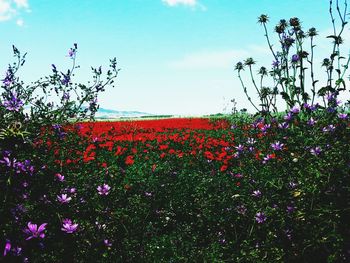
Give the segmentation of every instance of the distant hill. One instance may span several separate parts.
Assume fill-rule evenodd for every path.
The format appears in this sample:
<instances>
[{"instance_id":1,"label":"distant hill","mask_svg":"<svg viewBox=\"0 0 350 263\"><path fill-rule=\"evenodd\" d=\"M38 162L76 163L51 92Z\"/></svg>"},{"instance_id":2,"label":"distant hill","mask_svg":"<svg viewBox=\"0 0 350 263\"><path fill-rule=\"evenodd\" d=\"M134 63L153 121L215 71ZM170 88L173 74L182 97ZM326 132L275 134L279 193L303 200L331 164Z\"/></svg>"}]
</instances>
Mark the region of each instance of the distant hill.
<instances>
[{"instance_id":1,"label":"distant hill","mask_svg":"<svg viewBox=\"0 0 350 263\"><path fill-rule=\"evenodd\" d=\"M137 111L123 111L108 109L103 108L99 108L95 116L96 118L101 119L110 119L117 118L134 117L151 116L155 114L153 114Z\"/></svg>"}]
</instances>

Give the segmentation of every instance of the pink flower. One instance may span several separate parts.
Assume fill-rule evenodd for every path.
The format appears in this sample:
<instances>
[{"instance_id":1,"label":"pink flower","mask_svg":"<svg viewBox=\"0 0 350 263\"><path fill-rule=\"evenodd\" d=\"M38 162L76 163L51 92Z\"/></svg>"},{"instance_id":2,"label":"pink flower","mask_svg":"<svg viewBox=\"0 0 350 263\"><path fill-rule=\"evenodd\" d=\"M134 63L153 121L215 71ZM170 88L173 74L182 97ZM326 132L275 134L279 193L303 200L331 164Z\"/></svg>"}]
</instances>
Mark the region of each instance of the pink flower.
<instances>
[{"instance_id":1,"label":"pink flower","mask_svg":"<svg viewBox=\"0 0 350 263\"><path fill-rule=\"evenodd\" d=\"M57 200L62 204L69 203L72 199L72 198L67 196L67 194L62 194L61 196L57 196Z\"/></svg>"},{"instance_id":2,"label":"pink flower","mask_svg":"<svg viewBox=\"0 0 350 263\"><path fill-rule=\"evenodd\" d=\"M100 195L107 195L109 194L109 190L112 188L108 185L107 184L103 184L103 186L98 186L97 188L99 196Z\"/></svg>"},{"instance_id":3,"label":"pink flower","mask_svg":"<svg viewBox=\"0 0 350 263\"><path fill-rule=\"evenodd\" d=\"M62 231L67 233L69 234L73 233L77 230L78 226L78 224L73 224L72 220L68 219L64 219L63 222L62 228L61 229Z\"/></svg>"},{"instance_id":4,"label":"pink flower","mask_svg":"<svg viewBox=\"0 0 350 263\"><path fill-rule=\"evenodd\" d=\"M27 225L27 229L24 230L24 232L30 235L26 240L29 240L33 238L39 238L37 237L43 238L45 237L45 233L44 232L46 228L47 223L45 223L41 224L38 228L37 224L32 224L30 221Z\"/></svg>"}]
</instances>

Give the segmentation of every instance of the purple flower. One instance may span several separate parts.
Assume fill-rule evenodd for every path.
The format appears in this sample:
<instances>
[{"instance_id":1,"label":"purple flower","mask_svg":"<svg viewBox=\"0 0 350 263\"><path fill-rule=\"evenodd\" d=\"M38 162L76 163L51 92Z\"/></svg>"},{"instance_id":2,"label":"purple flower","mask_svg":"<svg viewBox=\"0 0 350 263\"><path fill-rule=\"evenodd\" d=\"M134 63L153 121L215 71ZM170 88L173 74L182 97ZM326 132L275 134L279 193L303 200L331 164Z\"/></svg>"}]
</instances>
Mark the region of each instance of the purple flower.
<instances>
[{"instance_id":1,"label":"purple flower","mask_svg":"<svg viewBox=\"0 0 350 263\"><path fill-rule=\"evenodd\" d=\"M297 185L297 183L291 182L290 181L289 186L291 189L295 189L295 188Z\"/></svg>"},{"instance_id":2,"label":"purple flower","mask_svg":"<svg viewBox=\"0 0 350 263\"><path fill-rule=\"evenodd\" d=\"M318 122L311 117L307 122L308 125L310 126L314 126L315 122L316 123Z\"/></svg>"},{"instance_id":3,"label":"purple flower","mask_svg":"<svg viewBox=\"0 0 350 263\"><path fill-rule=\"evenodd\" d=\"M238 206L236 208L238 213L242 215L246 215L245 214L247 210L245 206L243 205Z\"/></svg>"},{"instance_id":4,"label":"purple flower","mask_svg":"<svg viewBox=\"0 0 350 263\"><path fill-rule=\"evenodd\" d=\"M258 212L255 216L255 218L257 222L257 223L261 224L259 223L264 223L266 220L267 219L264 213L262 212Z\"/></svg>"},{"instance_id":5,"label":"purple flower","mask_svg":"<svg viewBox=\"0 0 350 263\"><path fill-rule=\"evenodd\" d=\"M262 163L264 164L268 161L274 158L276 156L273 154L268 154L263 158L263 162Z\"/></svg>"},{"instance_id":6,"label":"purple flower","mask_svg":"<svg viewBox=\"0 0 350 263\"><path fill-rule=\"evenodd\" d=\"M69 100L70 97L69 93L64 93L62 97L63 100Z\"/></svg>"},{"instance_id":7,"label":"purple flower","mask_svg":"<svg viewBox=\"0 0 350 263\"><path fill-rule=\"evenodd\" d=\"M291 62L293 63L297 63L299 61L300 57L296 54L294 54L293 56L292 54Z\"/></svg>"},{"instance_id":8,"label":"purple flower","mask_svg":"<svg viewBox=\"0 0 350 263\"><path fill-rule=\"evenodd\" d=\"M283 122L283 123L278 124L278 127L281 129L288 129L289 128L289 124L287 122Z\"/></svg>"},{"instance_id":9,"label":"purple flower","mask_svg":"<svg viewBox=\"0 0 350 263\"><path fill-rule=\"evenodd\" d=\"M344 113L340 113L339 115L338 113L338 118L344 120L348 118L348 115Z\"/></svg>"},{"instance_id":10,"label":"purple flower","mask_svg":"<svg viewBox=\"0 0 350 263\"><path fill-rule=\"evenodd\" d=\"M56 173L55 176L56 177L58 181L63 182L64 180L64 176L59 173Z\"/></svg>"},{"instance_id":11,"label":"purple flower","mask_svg":"<svg viewBox=\"0 0 350 263\"><path fill-rule=\"evenodd\" d=\"M240 144L236 147L234 148L236 148L238 152L240 152L244 151L244 146Z\"/></svg>"},{"instance_id":12,"label":"purple flower","mask_svg":"<svg viewBox=\"0 0 350 263\"><path fill-rule=\"evenodd\" d=\"M254 190L252 194L252 196L257 197L261 197L262 194L260 190Z\"/></svg>"},{"instance_id":13,"label":"purple flower","mask_svg":"<svg viewBox=\"0 0 350 263\"><path fill-rule=\"evenodd\" d=\"M11 247L11 242L8 240L6 240L6 242L4 250L3 256L6 256L9 251L10 253Z\"/></svg>"},{"instance_id":14,"label":"purple flower","mask_svg":"<svg viewBox=\"0 0 350 263\"><path fill-rule=\"evenodd\" d=\"M287 209L286 209L288 213L292 213L295 209L295 207L290 205L291 206L287 206Z\"/></svg>"},{"instance_id":15,"label":"purple flower","mask_svg":"<svg viewBox=\"0 0 350 263\"><path fill-rule=\"evenodd\" d=\"M320 147L318 146L314 148L311 148L310 153L315 156L318 156L321 152L322 151Z\"/></svg>"},{"instance_id":16,"label":"purple flower","mask_svg":"<svg viewBox=\"0 0 350 263\"><path fill-rule=\"evenodd\" d=\"M76 188L72 187L74 188L70 188L69 191L71 194L77 193L76 192Z\"/></svg>"},{"instance_id":17,"label":"purple flower","mask_svg":"<svg viewBox=\"0 0 350 263\"><path fill-rule=\"evenodd\" d=\"M281 63L277 60L276 60L272 62L272 66L274 67L278 67L280 64Z\"/></svg>"},{"instance_id":18,"label":"purple flower","mask_svg":"<svg viewBox=\"0 0 350 263\"><path fill-rule=\"evenodd\" d=\"M24 230L24 232L30 235L26 240L29 240L33 238L39 238L37 237L43 238L45 237L45 233L44 232L46 228L47 223L45 223L41 224L38 228L37 224L32 224L30 221L27 225L27 229Z\"/></svg>"},{"instance_id":19,"label":"purple flower","mask_svg":"<svg viewBox=\"0 0 350 263\"><path fill-rule=\"evenodd\" d=\"M333 132L335 130L335 126L331 124L332 125L329 125L323 128L322 131L326 133L327 132Z\"/></svg>"},{"instance_id":20,"label":"purple flower","mask_svg":"<svg viewBox=\"0 0 350 263\"><path fill-rule=\"evenodd\" d=\"M104 240L104 245L108 247L111 247L112 245L112 243L107 239Z\"/></svg>"},{"instance_id":21,"label":"purple flower","mask_svg":"<svg viewBox=\"0 0 350 263\"><path fill-rule=\"evenodd\" d=\"M6 75L4 79L2 81L5 86L10 86L13 82L14 84L14 76L13 72L11 68L9 68L6 73Z\"/></svg>"},{"instance_id":22,"label":"purple flower","mask_svg":"<svg viewBox=\"0 0 350 263\"><path fill-rule=\"evenodd\" d=\"M298 106L294 106L291 110L290 108L290 112L294 114L298 114L300 112L300 108Z\"/></svg>"},{"instance_id":23,"label":"purple flower","mask_svg":"<svg viewBox=\"0 0 350 263\"><path fill-rule=\"evenodd\" d=\"M287 115L286 115L283 117L285 121L290 121L291 120L293 116L292 116L291 112L288 112Z\"/></svg>"},{"instance_id":24,"label":"purple flower","mask_svg":"<svg viewBox=\"0 0 350 263\"><path fill-rule=\"evenodd\" d=\"M256 140L253 138L248 138L247 141L248 144L252 145L256 143Z\"/></svg>"},{"instance_id":25,"label":"purple flower","mask_svg":"<svg viewBox=\"0 0 350 263\"><path fill-rule=\"evenodd\" d=\"M67 194L63 194L60 196L57 195L57 200L62 204L69 203L72 199L72 198L67 196Z\"/></svg>"},{"instance_id":26,"label":"purple flower","mask_svg":"<svg viewBox=\"0 0 350 263\"><path fill-rule=\"evenodd\" d=\"M73 49L71 47L68 51L68 57L73 58L76 53L77 52Z\"/></svg>"},{"instance_id":27,"label":"purple flower","mask_svg":"<svg viewBox=\"0 0 350 263\"><path fill-rule=\"evenodd\" d=\"M73 224L72 220L68 219L64 219L62 223L63 223L61 230L64 232L68 233L69 234L73 233L77 230L78 226L78 224Z\"/></svg>"},{"instance_id":28,"label":"purple flower","mask_svg":"<svg viewBox=\"0 0 350 263\"><path fill-rule=\"evenodd\" d=\"M12 93L10 99L4 101L3 105L6 109L10 111L14 111L18 112L24 104L22 100L18 98L16 93Z\"/></svg>"},{"instance_id":29,"label":"purple flower","mask_svg":"<svg viewBox=\"0 0 350 263\"><path fill-rule=\"evenodd\" d=\"M106 184L101 185L103 186L98 186L97 188L99 196L100 195L107 195L109 194L109 190L112 188L108 185Z\"/></svg>"},{"instance_id":30,"label":"purple flower","mask_svg":"<svg viewBox=\"0 0 350 263\"><path fill-rule=\"evenodd\" d=\"M63 77L63 79L61 81L62 85L64 85L68 86L70 83L70 78L69 71L67 74L61 73Z\"/></svg>"},{"instance_id":31,"label":"purple flower","mask_svg":"<svg viewBox=\"0 0 350 263\"><path fill-rule=\"evenodd\" d=\"M11 162L9 158L8 157L4 157L3 160L0 160L0 163L2 163L6 165L7 167L11 167Z\"/></svg>"},{"instance_id":32,"label":"purple flower","mask_svg":"<svg viewBox=\"0 0 350 263\"><path fill-rule=\"evenodd\" d=\"M278 151L283 150L284 144L279 142L280 141L276 141L276 142L271 144L271 147L276 151Z\"/></svg>"}]
</instances>

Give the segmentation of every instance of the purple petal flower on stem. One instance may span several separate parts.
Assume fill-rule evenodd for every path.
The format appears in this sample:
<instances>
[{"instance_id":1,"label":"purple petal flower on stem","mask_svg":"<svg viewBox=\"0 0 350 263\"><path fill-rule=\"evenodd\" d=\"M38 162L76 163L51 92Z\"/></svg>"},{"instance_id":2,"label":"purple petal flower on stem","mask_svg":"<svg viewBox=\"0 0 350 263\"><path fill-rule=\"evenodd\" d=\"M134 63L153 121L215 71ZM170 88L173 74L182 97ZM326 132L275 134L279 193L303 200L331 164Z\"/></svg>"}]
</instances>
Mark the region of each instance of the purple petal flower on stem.
<instances>
[{"instance_id":1,"label":"purple petal flower on stem","mask_svg":"<svg viewBox=\"0 0 350 263\"><path fill-rule=\"evenodd\" d=\"M288 213L292 213L295 209L295 207L291 205L286 207L288 208L286 209Z\"/></svg>"},{"instance_id":2,"label":"purple petal flower on stem","mask_svg":"<svg viewBox=\"0 0 350 263\"><path fill-rule=\"evenodd\" d=\"M6 242L4 250L3 256L6 256L9 251L10 253L11 247L11 242L8 240L6 240Z\"/></svg>"},{"instance_id":3,"label":"purple petal flower on stem","mask_svg":"<svg viewBox=\"0 0 350 263\"><path fill-rule=\"evenodd\" d=\"M287 115L286 115L283 117L285 121L290 121L293 117L291 112L288 112Z\"/></svg>"},{"instance_id":4,"label":"purple petal flower on stem","mask_svg":"<svg viewBox=\"0 0 350 263\"><path fill-rule=\"evenodd\" d=\"M72 220L68 219L64 219L62 223L63 223L61 230L64 232L68 233L69 234L73 233L77 230L78 226L78 224L73 224Z\"/></svg>"},{"instance_id":5,"label":"purple petal flower on stem","mask_svg":"<svg viewBox=\"0 0 350 263\"><path fill-rule=\"evenodd\" d=\"M62 194L61 196L57 195L57 200L62 204L69 203L72 199L72 198L67 196L67 194Z\"/></svg>"},{"instance_id":6,"label":"purple petal flower on stem","mask_svg":"<svg viewBox=\"0 0 350 263\"><path fill-rule=\"evenodd\" d=\"M18 98L16 93L12 93L10 99L4 101L3 105L6 109L10 111L14 111L18 112L24 104L22 100Z\"/></svg>"},{"instance_id":7,"label":"purple petal flower on stem","mask_svg":"<svg viewBox=\"0 0 350 263\"><path fill-rule=\"evenodd\" d=\"M248 144L251 145L255 144L256 142L257 141L253 138L248 138L247 141Z\"/></svg>"},{"instance_id":8,"label":"purple petal flower on stem","mask_svg":"<svg viewBox=\"0 0 350 263\"><path fill-rule=\"evenodd\" d=\"M262 194L260 190L254 190L252 194L252 196L256 197L260 198L258 197L261 197Z\"/></svg>"},{"instance_id":9,"label":"purple petal flower on stem","mask_svg":"<svg viewBox=\"0 0 350 263\"><path fill-rule=\"evenodd\" d=\"M98 186L97 188L99 196L100 195L107 195L109 194L109 190L112 188L108 185L106 184L101 185L103 186Z\"/></svg>"},{"instance_id":10,"label":"purple petal flower on stem","mask_svg":"<svg viewBox=\"0 0 350 263\"><path fill-rule=\"evenodd\" d=\"M278 151L283 150L284 144L279 142L280 141L276 141L276 142L271 144L271 147L274 149L272 150Z\"/></svg>"},{"instance_id":11,"label":"purple petal flower on stem","mask_svg":"<svg viewBox=\"0 0 350 263\"><path fill-rule=\"evenodd\" d=\"M107 239L104 240L104 245L108 247L111 247L112 245L112 243Z\"/></svg>"},{"instance_id":12,"label":"purple petal flower on stem","mask_svg":"<svg viewBox=\"0 0 350 263\"><path fill-rule=\"evenodd\" d=\"M321 152L322 151L320 147L318 146L314 148L312 148L310 149L310 153L315 156L318 156Z\"/></svg>"},{"instance_id":13,"label":"purple petal flower on stem","mask_svg":"<svg viewBox=\"0 0 350 263\"><path fill-rule=\"evenodd\" d=\"M11 167L11 162L9 158L8 157L4 157L1 161L0 159L0 163L2 163L6 165L7 167Z\"/></svg>"},{"instance_id":14,"label":"purple petal flower on stem","mask_svg":"<svg viewBox=\"0 0 350 263\"><path fill-rule=\"evenodd\" d=\"M322 131L325 133L329 132L333 132L335 130L335 126L331 124L332 125L329 125L323 128Z\"/></svg>"},{"instance_id":15,"label":"purple petal flower on stem","mask_svg":"<svg viewBox=\"0 0 350 263\"><path fill-rule=\"evenodd\" d=\"M291 62L293 63L297 63L299 61L300 57L296 54L294 54L293 56L292 54Z\"/></svg>"},{"instance_id":16,"label":"purple petal flower on stem","mask_svg":"<svg viewBox=\"0 0 350 263\"><path fill-rule=\"evenodd\" d=\"M64 180L64 176L59 173L56 173L55 176L56 177L58 181L63 182Z\"/></svg>"},{"instance_id":17,"label":"purple petal flower on stem","mask_svg":"<svg viewBox=\"0 0 350 263\"><path fill-rule=\"evenodd\" d=\"M73 58L76 53L77 52L73 49L71 47L68 51L68 57Z\"/></svg>"},{"instance_id":18,"label":"purple petal flower on stem","mask_svg":"<svg viewBox=\"0 0 350 263\"><path fill-rule=\"evenodd\" d=\"M276 60L272 62L272 66L274 67L278 67L280 64L281 63L277 60Z\"/></svg>"},{"instance_id":19,"label":"purple petal flower on stem","mask_svg":"<svg viewBox=\"0 0 350 263\"><path fill-rule=\"evenodd\" d=\"M257 223L261 224L259 223L263 223L265 222L267 218L263 212L258 212L255 216L255 218L257 222Z\"/></svg>"},{"instance_id":20,"label":"purple petal flower on stem","mask_svg":"<svg viewBox=\"0 0 350 263\"><path fill-rule=\"evenodd\" d=\"M339 115L338 113L338 118L344 120L346 120L348 117L348 115L344 113L340 113Z\"/></svg>"},{"instance_id":21,"label":"purple petal flower on stem","mask_svg":"<svg viewBox=\"0 0 350 263\"><path fill-rule=\"evenodd\" d=\"M244 151L244 146L240 144L236 147L234 148L238 149L236 150L240 152Z\"/></svg>"},{"instance_id":22,"label":"purple petal flower on stem","mask_svg":"<svg viewBox=\"0 0 350 263\"><path fill-rule=\"evenodd\" d=\"M307 122L308 125L310 126L314 126L316 122L317 123L318 122L311 117Z\"/></svg>"},{"instance_id":23,"label":"purple petal flower on stem","mask_svg":"<svg viewBox=\"0 0 350 263\"><path fill-rule=\"evenodd\" d=\"M278 127L281 129L288 129L289 128L289 124L287 122L283 122L283 123L278 124Z\"/></svg>"},{"instance_id":24,"label":"purple petal flower on stem","mask_svg":"<svg viewBox=\"0 0 350 263\"><path fill-rule=\"evenodd\" d=\"M294 106L291 110L290 108L290 112L294 114L298 114L300 112L300 108L298 106Z\"/></svg>"},{"instance_id":25,"label":"purple petal flower on stem","mask_svg":"<svg viewBox=\"0 0 350 263\"><path fill-rule=\"evenodd\" d=\"M26 233L30 235L26 240L29 240L33 238L39 238L37 237L43 238L45 237L45 233L44 232L46 228L47 223L45 223L41 224L38 228L37 224L32 224L30 221L27 225L27 228L23 231Z\"/></svg>"}]
</instances>

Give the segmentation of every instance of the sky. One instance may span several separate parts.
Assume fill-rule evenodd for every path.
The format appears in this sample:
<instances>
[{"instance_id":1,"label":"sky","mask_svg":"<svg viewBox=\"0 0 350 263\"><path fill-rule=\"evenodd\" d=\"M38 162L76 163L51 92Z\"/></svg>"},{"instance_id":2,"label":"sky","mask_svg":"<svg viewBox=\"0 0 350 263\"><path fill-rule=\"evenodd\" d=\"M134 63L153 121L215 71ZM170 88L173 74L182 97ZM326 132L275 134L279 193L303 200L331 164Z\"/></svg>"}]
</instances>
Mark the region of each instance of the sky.
<instances>
[{"instance_id":1,"label":"sky","mask_svg":"<svg viewBox=\"0 0 350 263\"><path fill-rule=\"evenodd\" d=\"M273 37L273 27L283 18L299 17L305 28L316 27L320 34L316 41L316 53L320 59L329 53L331 42L324 37L331 32L331 21L328 12L329 0L124 0L0 0L0 76L5 73L8 64L13 62L12 45L16 46L22 53L28 52L26 63L18 74L27 84L49 74L51 70L51 64L55 64L59 70L64 71L69 68L71 62L67 55L69 48L78 43L77 63L82 67L76 72L76 81L85 83L92 78L90 66L108 68L110 58L116 57L120 71L115 88L108 88L99 98L100 107L117 110L135 110L155 114L198 115L229 112L232 107L231 99L236 99L238 109L251 108L243 92L234 67L237 62L252 56L257 62L256 71L261 66L271 67L273 58L266 43L262 26L256 22L261 13L270 16L269 31ZM257 99L252 86L246 83L252 98ZM349 54L350 46L346 41L345 54ZM345 38L350 35L349 28L344 32Z\"/></svg>"}]
</instances>

